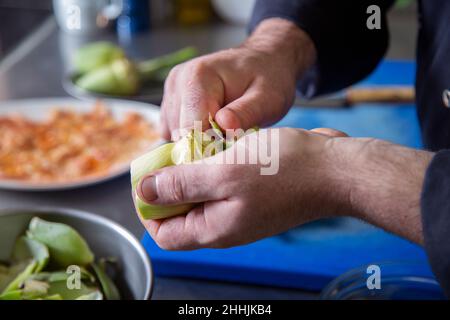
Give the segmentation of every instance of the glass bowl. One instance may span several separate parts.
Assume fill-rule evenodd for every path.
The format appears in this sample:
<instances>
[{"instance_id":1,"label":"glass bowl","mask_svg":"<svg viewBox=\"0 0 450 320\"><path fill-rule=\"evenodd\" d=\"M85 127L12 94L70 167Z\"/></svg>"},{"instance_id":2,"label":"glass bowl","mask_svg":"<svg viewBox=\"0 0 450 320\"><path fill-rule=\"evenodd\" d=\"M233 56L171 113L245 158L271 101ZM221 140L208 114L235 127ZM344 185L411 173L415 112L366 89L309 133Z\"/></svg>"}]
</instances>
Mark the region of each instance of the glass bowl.
<instances>
[{"instance_id":1,"label":"glass bowl","mask_svg":"<svg viewBox=\"0 0 450 320\"><path fill-rule=\"evenodd\" d=\"M330 300L445 300L446 298L442 290L433 275L426 262L388 262L386 263L376 263L362 267L350 270L333 280L321 293L321 299ZM375 275L379 271L380 286L376 286Z\"/></svg>"}]
</instances>

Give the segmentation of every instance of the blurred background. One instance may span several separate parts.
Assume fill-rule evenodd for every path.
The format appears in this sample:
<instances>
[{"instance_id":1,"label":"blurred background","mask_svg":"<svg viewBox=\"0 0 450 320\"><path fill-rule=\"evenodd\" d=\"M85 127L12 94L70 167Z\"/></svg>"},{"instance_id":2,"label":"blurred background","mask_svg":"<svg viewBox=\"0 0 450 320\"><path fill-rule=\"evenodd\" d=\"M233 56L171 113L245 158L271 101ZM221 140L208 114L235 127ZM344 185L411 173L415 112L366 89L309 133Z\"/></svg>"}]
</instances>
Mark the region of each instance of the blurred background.
<instances>
[{"instance_id":1,"label":"blurred background","mask_svg":"<svg viewBox=\"0 0 450 320\"><path fill-rule=\"evenodd\" d=\"M223 22L238 24L243 30L254 0L234 1L218 0L145 0L148 4L148 20L150 28L164 28L171 25L178 24L185 26L186 28ZM47 18L52 14L52 0L0 0L0 58L18 44L25 37L38 27ZM389 20L392 39L388 57L396 59L414 59L417 24L416 13L416 2L408 0L399 0L394 10L391 11Z\"/></svg>"}]
</instances>

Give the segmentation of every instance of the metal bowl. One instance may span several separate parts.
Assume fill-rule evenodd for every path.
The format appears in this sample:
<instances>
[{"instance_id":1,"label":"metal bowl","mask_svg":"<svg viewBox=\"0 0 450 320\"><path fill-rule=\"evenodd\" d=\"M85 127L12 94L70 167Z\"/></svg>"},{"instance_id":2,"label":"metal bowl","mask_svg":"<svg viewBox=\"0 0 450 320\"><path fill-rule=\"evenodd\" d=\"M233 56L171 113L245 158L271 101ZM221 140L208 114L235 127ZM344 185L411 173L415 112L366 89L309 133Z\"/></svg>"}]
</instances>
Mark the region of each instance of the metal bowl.
<instances>
[{"instance_id":1,"label":"metal bowl","mask_svg":"<svg viewBox=\"0 0 450 320\"><path fill-rule=\"evenodd\" d=\"M150 298L153 285L153 273L149 257L140 243L130 232L114 222L103 217L78 210L55 208L41 208L37 209L22 209L0 210L0 261L9 260L14 243L18 236L24 234L32 217L36 216L49 221L65 223L73 227L85 238L96 257L113 257L117 259L119 267L119 275L115 281L121 293L123 299L140 300L146 300Z\"/></svg>"}]
</instances>

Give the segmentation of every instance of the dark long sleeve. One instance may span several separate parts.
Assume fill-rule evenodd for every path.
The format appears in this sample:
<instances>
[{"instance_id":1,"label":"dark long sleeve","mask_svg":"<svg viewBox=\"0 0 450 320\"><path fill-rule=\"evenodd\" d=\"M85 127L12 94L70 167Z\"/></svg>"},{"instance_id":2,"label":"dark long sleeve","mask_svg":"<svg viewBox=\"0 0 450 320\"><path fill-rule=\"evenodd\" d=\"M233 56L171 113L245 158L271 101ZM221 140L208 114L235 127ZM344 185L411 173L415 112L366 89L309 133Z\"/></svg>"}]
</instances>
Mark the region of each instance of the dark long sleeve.
<instances>
[{"instance_id":1,"label":"dark long sleeve","mask_svg":"<svg viewBox=\"0 0 450 320\"><path fill-rule=\"evenodd\" d=\"M432 268L448 298L450 298L450 108L443 102L443 91L450 88L450 73L448 67L450 59L450 28L448 23L450 19L450 1L435 1L419 1L419 9L420 25L418 43L418 53L416 91L416 97L418 109L418 114L422 130L423 143L426 148L438 152L433 159L427 171L423 189L421 204L425 246Z\"/></svg>"},{"instance_id":2,"label":"dark long sleeve","mask_svg":"<svg viewBox=\"0 0 450 320\"><path fill-rule=\"evenodd\" d=\"M314 43L318 54L317 62L299 82L298 87L300 92L306 97L310 97L339 90L348 86L364 78L375 68L385 53L389 40L389 35L386 20L386 13L393 1L389 0L303 0L257 0L250 25L252 31L262 20L273 17L279 17L292 21L308 34ZM375 4L381 8L382 21L380 30L369 30L366 23L369 15L366 11L369 6Z\"/></svg>"},{"instance_id":3,"label":"dark long sleeve","mask_svg":"<svg viewBox=\"0 0 450 320\"><path fill-rule=\"evenodd\" d=\"M425 246L433 271L447 295L450 299L450 137L450 108L442 101L443 91L450 88L450 73L447 65L450 60L450 1L432 1L418 0L420 29L419 29L416 84L416 99L424 146L429 150L438 151L427 170L421 197L421 209ZM316 47L318 55L317 62L299 82L299 89L307 97L330 92L343 88L363 78L375 68L387 48L389 37L386 22L386 13L393 1L389 0L339 0L257 0L250 28L255 28L262 20L273 17L280 17L294 22L310 36ZM379 5L383 16L381 30L370 30L366 28L367 8L371 4Z\"/></svg>"},{"instance_id":4,"label":"dark long sleeve","mask_svg":"<svg viewBox=\"0 0 450 320\"><path fill-rule=\"evenodd\" d=\"M423 188L421 203L423 228L425 243L425 247L433 270L441 286L445 291L447 296L450 297L450 204L450 150L444 150L437 153L434 157L427 171Z\"/></svg>"}]
</instances>

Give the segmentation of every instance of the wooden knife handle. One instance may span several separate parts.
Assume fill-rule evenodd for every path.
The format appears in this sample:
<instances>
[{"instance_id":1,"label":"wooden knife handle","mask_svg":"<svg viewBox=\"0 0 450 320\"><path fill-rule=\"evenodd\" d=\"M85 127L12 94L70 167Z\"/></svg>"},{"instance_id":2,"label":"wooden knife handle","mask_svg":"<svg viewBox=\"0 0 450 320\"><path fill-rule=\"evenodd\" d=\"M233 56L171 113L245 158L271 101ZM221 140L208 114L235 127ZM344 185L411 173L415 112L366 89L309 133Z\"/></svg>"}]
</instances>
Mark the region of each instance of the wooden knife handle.
<instances>
[{"instance_id":1,"label":"wooden knife handle","mask_svg":"<svg viewBox=\"0 0 450 320\"><path fill-rule=\"evenodd\" d=\"M356 88L350 89L346 91L345 97L347 104L351 105L359 103L372 103L376 102L393 103L413 103L415 100L415 92L414 88L409 86L401 87L396 87L384 87L362 88Z\"/></svg>"}]
</instances>

